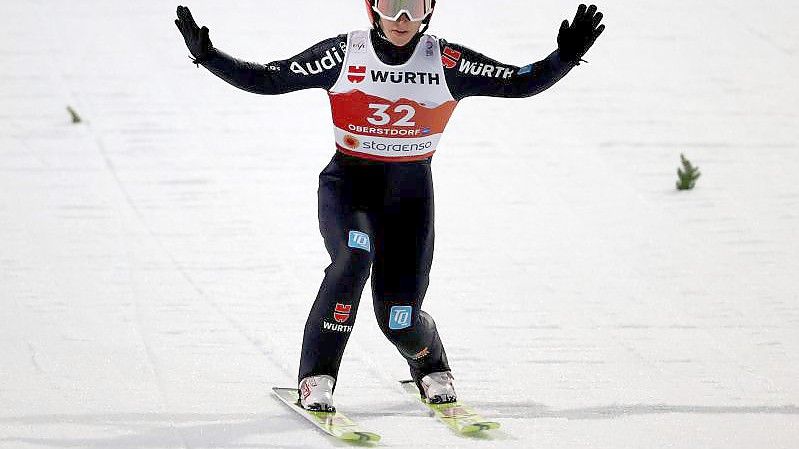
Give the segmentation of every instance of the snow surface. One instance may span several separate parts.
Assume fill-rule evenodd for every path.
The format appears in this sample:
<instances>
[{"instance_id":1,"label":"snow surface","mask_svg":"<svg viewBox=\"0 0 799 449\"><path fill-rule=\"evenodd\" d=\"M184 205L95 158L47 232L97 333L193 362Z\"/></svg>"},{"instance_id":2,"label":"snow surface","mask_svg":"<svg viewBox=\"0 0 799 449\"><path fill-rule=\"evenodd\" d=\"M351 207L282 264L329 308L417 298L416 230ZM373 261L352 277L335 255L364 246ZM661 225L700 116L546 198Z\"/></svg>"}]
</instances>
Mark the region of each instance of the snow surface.
<instances>
[{"instance_id":1,"label":"snow surface","mask_svg":"<svg viewBox=\"0 0 799 449\"><path fill-rule=\"evenodd\" d=\"M782 0L619 0L602 5L608 29L582 65L550 91L529 100L466 99L456 113L436 157L437 255L425 309L435 315L449 353L461 397L504 425L502 432L483 439L459 438L433 420L394 382L407 376L407 367L371 319L368 292L343 365L336 397L341 408L384 437L382 446L401 448L799 448L799 182L799 82L799 3ZM334 152L326 95L319 90L267 98L240 92L191 64L173 22L173 1L0 1L0 448L301 448L343 446L311 428L268 393L272 385L293 385L304 322L328 259L316 223L316 176ZM214 45L237 56L262 62L289 57L319 40L366 25L361 2L197 1L189 4L199 22L209 26ZM507 62L525 65L552 52L560 20L572 17L577 1L520 2L460 0L440 2L432 32ZM673 188L681 152L704 172L695 191L679 193ZM87 122L72 126L65 108L72 105Z\"/></svg>"}]
</instances>

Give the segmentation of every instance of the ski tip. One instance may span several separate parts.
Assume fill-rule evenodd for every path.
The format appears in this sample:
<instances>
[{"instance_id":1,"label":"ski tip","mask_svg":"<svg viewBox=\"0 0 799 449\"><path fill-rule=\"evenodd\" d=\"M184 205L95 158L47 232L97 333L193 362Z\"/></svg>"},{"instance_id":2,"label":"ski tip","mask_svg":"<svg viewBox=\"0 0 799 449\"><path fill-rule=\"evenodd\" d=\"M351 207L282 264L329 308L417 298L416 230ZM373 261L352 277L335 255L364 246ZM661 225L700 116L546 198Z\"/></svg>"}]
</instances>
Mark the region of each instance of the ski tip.
<instances>
[{"instance_id":1,"label":"ski tip","mask_svg":"<svg viewBox=\"0 0 799 449\"><path fill-rule=\"evenodd\" d=\"M277 398L289 405L296 405L299 400L299 393L296 388L272 387L272 394Z\"/></svg>"},{"instance_id":2,"label":"ski tip","mask_svg":"<svg viewBox=\"0 0 799 449\"><path fill-rule=\"evenodd\" d=\"M277 392L287 391L292 392L290 391L297 392L298 390L297 388L281 387L272 387L272 391Z\"/></svg>"}]
</instances>

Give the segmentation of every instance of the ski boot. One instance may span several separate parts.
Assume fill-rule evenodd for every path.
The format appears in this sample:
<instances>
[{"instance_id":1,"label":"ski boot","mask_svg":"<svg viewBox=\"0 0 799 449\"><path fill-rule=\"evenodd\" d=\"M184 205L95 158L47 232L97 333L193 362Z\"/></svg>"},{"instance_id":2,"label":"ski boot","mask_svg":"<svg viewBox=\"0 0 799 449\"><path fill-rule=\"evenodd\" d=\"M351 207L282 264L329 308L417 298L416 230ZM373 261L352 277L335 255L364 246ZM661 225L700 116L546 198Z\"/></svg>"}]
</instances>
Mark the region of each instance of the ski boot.
<instances>
[{"instance_id":1,"label":"ski boot","mask_svg":"<svg viewBox=\"0 0 799 449\"><path fill-rule=\"evenodd\" d=\"M310 376L302 379L299 384L299 388L300 406L307 410L315 412L327 412L334 413L336 410L332 403L332 394L335 381L333 377L326 375L319 375L315 376Z\"/></svg>"},{"instance_id":2,"label":"ski boot","mask_svg":"<svg viewBox=\"0 0 799 449\"><path fill-rule=\"evenodd\" d=\"M417 385L421 385L421 390L422 396L427 403L432 404L444 404L457 402L457 398L453 383L453 377L450 371L443 371L429 374L423 377Z\"/></svg>"}]
</instances>

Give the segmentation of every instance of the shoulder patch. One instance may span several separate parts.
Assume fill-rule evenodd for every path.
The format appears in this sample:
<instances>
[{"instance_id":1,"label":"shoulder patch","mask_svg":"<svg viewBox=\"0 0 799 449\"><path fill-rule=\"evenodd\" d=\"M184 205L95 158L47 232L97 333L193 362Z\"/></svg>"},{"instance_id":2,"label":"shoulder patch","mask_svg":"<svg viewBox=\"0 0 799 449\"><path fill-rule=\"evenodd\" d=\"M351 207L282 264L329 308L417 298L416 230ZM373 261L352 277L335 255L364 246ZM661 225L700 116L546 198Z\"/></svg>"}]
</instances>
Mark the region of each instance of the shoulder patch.
<instances>
[{"instance_id":1,"label":"shoulder patch","mask_svg":"<svg viewBox=\"0 0 799 449\"><path fill-rule=\"evenodd\" d=\"M463 53L448 46L443 50L442 57L442 61L444 68L451 69L456 67Z\"/></svg>"}]
</instances>

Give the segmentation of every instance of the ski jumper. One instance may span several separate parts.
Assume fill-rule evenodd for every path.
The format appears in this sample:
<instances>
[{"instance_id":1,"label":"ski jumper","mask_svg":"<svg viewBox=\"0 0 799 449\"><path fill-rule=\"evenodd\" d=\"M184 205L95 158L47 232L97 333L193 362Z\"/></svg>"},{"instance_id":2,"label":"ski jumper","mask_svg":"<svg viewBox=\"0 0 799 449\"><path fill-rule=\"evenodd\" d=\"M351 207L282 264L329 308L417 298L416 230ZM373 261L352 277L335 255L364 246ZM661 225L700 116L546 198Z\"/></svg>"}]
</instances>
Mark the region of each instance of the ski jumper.
<instances>
[{"instance_id":1,"label":"ski jumper","mask_svg":"<svg viewBox=\"0 0 799 449\"><path fill-rule=\"evenodd\" d=\"M307 88L322 88L329 91L337 152L320 175L318 195L319 225L331 260L306 322L298 378L324 374L337 378L342 356L356 318L361 293L370 275L373 305L379 327L408 363L415 381L430 373L449 370L446 354L432 317L421 309L429 281L434 242L434 213L431 162L443 132L458 101L469 96L529 97L551 87L575 66L560 59L557 51L542 61L522 67L503 64L467 48L427 35L420 35L403 48L394 46L373 31L358 31L323 41L293 58L262 65L237 60L217 50L202 64L216 75L237 87L258 94L279 94Z\"/></svg>"}]
</instances>

